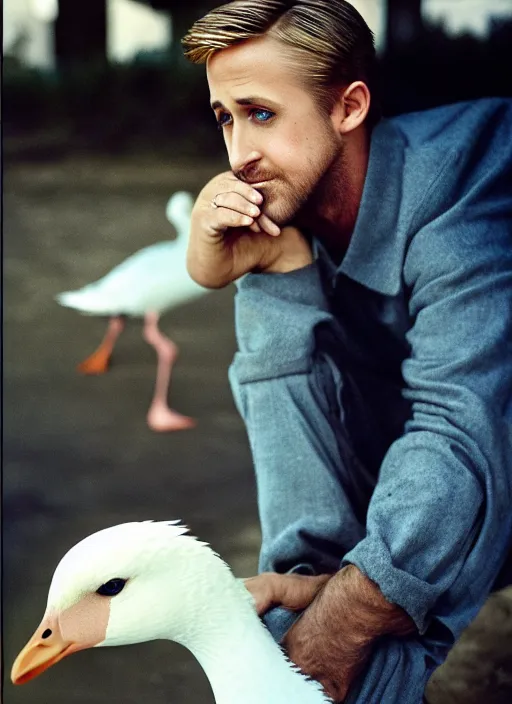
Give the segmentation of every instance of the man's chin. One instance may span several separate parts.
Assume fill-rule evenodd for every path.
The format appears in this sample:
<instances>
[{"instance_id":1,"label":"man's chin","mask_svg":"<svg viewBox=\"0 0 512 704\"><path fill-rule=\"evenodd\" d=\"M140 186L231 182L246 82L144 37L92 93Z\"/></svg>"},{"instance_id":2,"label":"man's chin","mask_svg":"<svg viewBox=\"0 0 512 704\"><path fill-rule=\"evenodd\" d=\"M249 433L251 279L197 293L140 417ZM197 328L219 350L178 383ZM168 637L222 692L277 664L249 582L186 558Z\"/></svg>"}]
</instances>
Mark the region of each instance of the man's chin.
<instances>
[{"instance_id":1,"label":"man's chin","mask_svg":"<svg viewBox=\"0 0 512 704\"><path fill-rule=\"evenodd\" d=\"M299 211L298 207L293 208L289 206L287 207L277 201L268 203L265 201L264 214L281 228L292 223L295 219L296 216Z\"/></svg>"},{"instance_id":2,"label":"man's chin","mask_svg":"<svg viewBox=\"0 0 512 704\"><path fill-rule=\"evenodd\" d=\"M261 191L264 198L264 213L275 223L280 227L296 223L301 217L304 212L308 210L311 204L311 195L304 192L296 193L288 193L293 196L288 199L268 188L267 192Z\"/></svg>"}]
</instances>

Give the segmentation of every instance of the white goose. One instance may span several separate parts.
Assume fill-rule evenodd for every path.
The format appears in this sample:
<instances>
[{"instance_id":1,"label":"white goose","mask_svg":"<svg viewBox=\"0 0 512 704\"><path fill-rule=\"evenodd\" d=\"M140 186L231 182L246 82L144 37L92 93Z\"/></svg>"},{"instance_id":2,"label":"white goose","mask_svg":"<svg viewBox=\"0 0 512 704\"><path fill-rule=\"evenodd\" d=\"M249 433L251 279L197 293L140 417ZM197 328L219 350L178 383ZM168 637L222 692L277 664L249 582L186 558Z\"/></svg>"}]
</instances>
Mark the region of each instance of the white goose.
<instances>
[{"instance_id":1,"label":"white goose","mask_svg":"<svg viewBox=\"0 0 512 704\"><path fill-rule=\"evenodd\" d=\"M158 323L160 315L171 308L205 294L208 290L196 284L190 277L186 267L186 255L191 212L194 201L188 192L176 192L167 203L166 216L177 231L177 240L156 243L139 250L109 272L106 276L78 290L60 293L55 297L60 304L90 315L106 316L110 318L106 334L100 345L92 355L78 365L78 371L87 374L100 374L107 371L114 346L124 327L124 316L144 317L143 337L155 349L158 360L156 381L154 395L147 416L147 421L150 428L156 431L168 431L186 429L195 426L194 420L169 409L167 398L172 368L178 353L178 347L159 330Z\"/></svg>"},{"instance_id":2,"label":"white goose","mask_svg":"<svg viewBox=\"0 0 512 704\"><path fill-rule=\"evenodd\" d=\"M187 528L174 522L126 523L102 530L86 538L73 547L58 564L51 583L46 610L42 622L13 665L11 677L15 684L25 683L68 655L86 648L129 644L158 639L174 640L188 648L201 664L210 682L217 704L326 704L330 701L318 683L304 677L286 657L257 615L252 598L241 580L236 579L227 565L207 544L187 535Z\"/></svg>"}]
</instances>

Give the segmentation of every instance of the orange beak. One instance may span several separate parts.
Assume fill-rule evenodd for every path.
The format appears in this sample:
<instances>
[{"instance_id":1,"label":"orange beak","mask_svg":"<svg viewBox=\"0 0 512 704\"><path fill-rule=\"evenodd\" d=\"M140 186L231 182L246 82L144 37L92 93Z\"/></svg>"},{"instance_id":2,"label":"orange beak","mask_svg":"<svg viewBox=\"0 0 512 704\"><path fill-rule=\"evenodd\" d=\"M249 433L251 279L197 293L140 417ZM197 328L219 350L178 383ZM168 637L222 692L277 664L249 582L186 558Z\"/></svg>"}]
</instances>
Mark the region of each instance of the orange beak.
<instances>
[{"instance_id":1,"label":"orange beak","mask_svg":"<svg viewBox=\"0 0 512 704\"><path fill-rule=\"evenodd\" d=\"M17 657L12 667L11 676L13 684L23 684L36 677L50 667L68 655L82 649L79 645L63 638L59 624L55 615L45 615L39 627Z\"/></svg>"}]
</instances>

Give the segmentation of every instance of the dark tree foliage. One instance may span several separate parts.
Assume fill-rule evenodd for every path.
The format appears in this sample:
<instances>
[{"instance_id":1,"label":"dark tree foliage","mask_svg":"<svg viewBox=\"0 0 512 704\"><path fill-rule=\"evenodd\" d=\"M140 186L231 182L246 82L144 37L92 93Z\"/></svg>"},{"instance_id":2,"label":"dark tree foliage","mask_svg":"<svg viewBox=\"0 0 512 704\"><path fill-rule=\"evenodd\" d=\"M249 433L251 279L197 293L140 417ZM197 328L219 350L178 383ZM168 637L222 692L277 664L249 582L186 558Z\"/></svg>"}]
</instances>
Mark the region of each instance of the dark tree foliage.
<instances>
[{"instance_id":1,"label":"dark tree foliage","mask_svg":"<svg viewBox=\"0 0 512 704\"><path fill-rule=\"evenodd\" d=\"M150 6L157 10L170 12L172 19L174 36L179 40L185 35L195 20L202 16L209 10L216 6L222 4L222 0L140 0L137 1ZM179 49L179 41L174 43L174 46Z\"/></svg>"},{"instance_id":2,"label":"dark tree foliage","mask_svg":"<svg viewBox=\"0 0 512 704\"><path fill-rule=\"evenodd\" d=\"M106 8L106 0L87 0L87 2L78 2L74 0L59 0L59 11L55 26L55 50L58 67L65 68L86 61L106 60L106 33L107 29Z\"/></svg>"},{"instance_id":3,"label":"dark tree foliage","mask_svg":"<svg viewBox=\"0 0 512 704\"><path fill-rule=\"evenodd\" d=\"M59 12L55 28L55 44L56 56L59 69L64 70L81 62L105 60L106 54L106 0L88 0L82 3L75 0L59 0ZM196 19L213 7L220 3L215 0L137 0L160 11L168 12L172 18L174 36L179 40L172 43L171 58L180 63L182 54L179 41Z\"/></svg>"},{"instance_id":4,"label":"dark tree foliage","mask_svg":"<svg viewBox=\"0 0 512 704\"><path fill-rule=\"evenodd\" d=\"M468 33L454 37L446 33L442 25L427 25L418 40L413 44L397 47L392 51L387 51L380 61L381 87L385 114L390 115L432 107L448 103L488 96L512 96L512 73L509 69L512 56L512 20L497 20L492 24L489 36L484 41Z\"/></svg>"},{"instance_id":5,"label":"dark tree foliage","mask_svg":"<svg viewBox=\"0 0 512 704\"><path fill-rule=\"evenodd\" d=\"M423 33L423 26L421 10L421 0L387 0L387 13L386 26L387 50L392 53L395 49L399 50L403 46L412 44L420 39Z\"/></svg>"}]
</instances>

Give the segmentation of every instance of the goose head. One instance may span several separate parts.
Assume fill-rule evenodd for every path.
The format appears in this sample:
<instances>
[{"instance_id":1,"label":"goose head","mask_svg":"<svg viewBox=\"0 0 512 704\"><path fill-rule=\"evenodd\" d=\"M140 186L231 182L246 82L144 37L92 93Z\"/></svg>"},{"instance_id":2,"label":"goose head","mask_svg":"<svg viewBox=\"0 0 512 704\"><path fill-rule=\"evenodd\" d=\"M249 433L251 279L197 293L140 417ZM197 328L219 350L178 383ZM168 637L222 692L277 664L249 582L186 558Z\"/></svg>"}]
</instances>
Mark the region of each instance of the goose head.
<instances>
[{"instance_id":1,"label":"goose head","mask_svg":"<svg viewBox=\"0 0 512 704\"><path fill-rule=\"evenodd\" d=\"M183 191L178 191L171 196L166 206L166 217L176 230L178 239L187 238L189 231L191 214L194 203L194 199L190 193Z\"/></svg>"},{"instance_id":2,"label":"goose head","mask_svg":"<svg viewBox=\"0 0 512 704\"><path fill-rule=\"evenodd\" d=\"M21 684L33 678L68 655L89 647L122 645L164 638L190 645L202 610L218 595L221 604L225 597L225 588L232 589L234 580L226 564L205 544L188 535L188 529L176 522L141 522L123 524L102 530L87 537L68 551L57 566L50 585L46 610L40 625L13 665L12 679L15 684Z\"/></svg>"},{"instance_id":3,"label":"goose head","mask_svg":"<svg viewBox=\"0 0 512 704\"><path fill-rule=\"evenodd\" d=\"M22 684L37 676L68 655L87 648L129 644L158 639L174 640L188 648L200 662L211 684L216 702L224 704L262 704L281 704L286 700L298 704L324 704L329 701L319 684L305 678L286 657L257 616L252 597L241 580L235 579L227 564L206 544L188 535L188 529L177 522L146 522L120 524L94 533L71 548L58 564L50 585L46 609L40 625L14 662L10 679L16 684Z\"/></svg>"}]
</instances>

